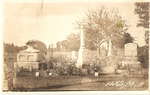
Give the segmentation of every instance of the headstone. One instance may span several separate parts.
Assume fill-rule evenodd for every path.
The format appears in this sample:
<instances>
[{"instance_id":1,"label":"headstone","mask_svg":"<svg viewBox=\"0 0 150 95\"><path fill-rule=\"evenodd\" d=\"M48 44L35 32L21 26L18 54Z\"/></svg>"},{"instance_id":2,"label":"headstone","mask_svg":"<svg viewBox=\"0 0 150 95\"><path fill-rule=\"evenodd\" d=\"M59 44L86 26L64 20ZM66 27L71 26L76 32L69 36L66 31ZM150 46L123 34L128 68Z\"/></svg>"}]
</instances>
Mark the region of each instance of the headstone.
<instances>
[{"instance_id":1,"label":"headstone","mask_svg":"<svg viewBox=\"0 0 150 95\"><path fill-rule=\"evenodd\" d=\"M39 77L40 75L39 71L38 73L37 71L35 74L36 77Z\"/></svg>"},{"instance_id":2,"label":"headstone","mask_svg":"<svg viewBox=\"0 0 150 95\"><path fill-rule=\"evenodd\" d=\"M50 71L49 76L52 76L52 73Z\"/></svg>"},{"instance_id":3,"label":"headstone","mask_svg":"<svg viewBox=\"0 0 150 95\"><path fill-rule=\"evenodd\" d=\"M134 57L138 56L137 55L137 44L133 43L127 43L129 44L125 44L125 56Z\"/></svg>"},{"instance_id":4,"label":"headstone","mask_svg":"<svg viewBox=\"0 0 150 95\"><path fill-rule=\"evenodd\" d=\"M98 74L100 73L96 72L95 73L95 77L98 77Z\"/></svg>"},{"instance_id":5,"label":"headstone","mask_svg":"<svg viewBox=\"0 0 150 95\"><path fill-rule=\"evenodd\" d=\"M122 62L122 66L125 67L131 71L132 69L132 71L136 71L139 70L139 69L141 66L140 62L137 60L137 44L133 43L128 43L126 44L125 45L124 58Z\"/></svg>"},{"instance_id":6,"label":"headstone","mask_svg":"<svg viewBox=\"0 0 150 95\"><path fill-rule=\"evenodd\" d=\"M137 44L133 43L127 43L129 44L125 44L125 56L124 54L125 58L124 56L126 63L128 60L130 64L132 61L136 62L137 60Z\"/></svg>"},{"instance_id":7,"label":"headstone","mask_svg":"<svg viewBox=\"0 0 150 95\"><path fill-rule=\"evenodd\" d=\"M82 69L82 75L87 75L88 74L88 70L86 69Z\"/></svg>"}]
</instances>

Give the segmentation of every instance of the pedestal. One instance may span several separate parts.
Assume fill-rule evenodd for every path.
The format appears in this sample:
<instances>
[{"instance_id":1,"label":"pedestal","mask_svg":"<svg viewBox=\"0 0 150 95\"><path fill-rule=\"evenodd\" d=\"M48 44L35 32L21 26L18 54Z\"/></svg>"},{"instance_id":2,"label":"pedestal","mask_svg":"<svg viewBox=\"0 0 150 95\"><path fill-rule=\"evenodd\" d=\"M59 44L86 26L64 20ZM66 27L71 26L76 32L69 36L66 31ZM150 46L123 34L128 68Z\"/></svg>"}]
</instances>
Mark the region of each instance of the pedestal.
<instances>
[{"instance_id":1,"label":"pedestal","mask_svg":"<svg viewBox=\"0 0 150 95\"><path fill-rule=\"evenodd\" d=\"M79 53L77 62L76 66L79 68L82 68L82 65L87 63L88 50L82 47L82 48L79 49Z\"/></svg>"},{"instance_id":2,"label":"pedestal","mask_svg":"<svg viewBox=\"0 0 150 95\"><path fill-rule=\"evenodd\" d=\"M130 70L135 72L139 72L139 71L141 68L141 63L137 60L137 56L129 56L131 57L127 56L124 58L124 62L123 60L122 65L128 67L129 70L130 68Z\"/></svg>"}]
</instances>

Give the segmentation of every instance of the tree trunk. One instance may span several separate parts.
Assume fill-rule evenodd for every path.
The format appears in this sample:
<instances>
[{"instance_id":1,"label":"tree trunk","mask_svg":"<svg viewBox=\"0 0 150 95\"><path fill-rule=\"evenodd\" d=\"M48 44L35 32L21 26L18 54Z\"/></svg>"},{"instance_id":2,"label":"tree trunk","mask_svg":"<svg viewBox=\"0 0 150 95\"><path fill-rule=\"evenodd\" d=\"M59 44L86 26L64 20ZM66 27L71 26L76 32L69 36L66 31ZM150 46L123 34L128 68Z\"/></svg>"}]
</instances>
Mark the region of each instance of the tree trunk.
<instances>
[{"instance_id":1,"label":"tree trunk","mask_svg":"<svg viewBox=\"0 0 150 95\"><path fill-rule=\"evenodd\" d=\"M108 44L108 52L107 56L111 56L112 54L112 43L111 39L109 39Z\"/></svg>"}]
</instances>

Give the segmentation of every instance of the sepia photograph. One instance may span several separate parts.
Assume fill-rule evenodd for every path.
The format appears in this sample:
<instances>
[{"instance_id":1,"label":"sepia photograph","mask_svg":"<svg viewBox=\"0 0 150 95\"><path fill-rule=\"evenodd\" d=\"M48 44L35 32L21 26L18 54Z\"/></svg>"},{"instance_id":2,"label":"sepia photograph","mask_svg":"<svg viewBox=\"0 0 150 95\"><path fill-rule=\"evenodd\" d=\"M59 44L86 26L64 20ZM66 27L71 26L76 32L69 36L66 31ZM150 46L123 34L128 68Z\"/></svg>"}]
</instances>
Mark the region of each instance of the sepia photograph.
<instances>
[{"instance_id":1,"label":"sepia photograph","mask_svg":"<svg viewBox=\"0 0 150 95\"><path fill-rule=\"evenodd\" d=\"M10 1L12 0L7 0L4 3L4 14L3 49L3 64L1 68L3 68L2 91L5 92L35 92L68 91L149 91L149 23L150 2L107 2L87 0L88 1L61 1L59 2L43 0L38 0L38 2L18 2L18 0Z\"/></svg>"}]
</instances>

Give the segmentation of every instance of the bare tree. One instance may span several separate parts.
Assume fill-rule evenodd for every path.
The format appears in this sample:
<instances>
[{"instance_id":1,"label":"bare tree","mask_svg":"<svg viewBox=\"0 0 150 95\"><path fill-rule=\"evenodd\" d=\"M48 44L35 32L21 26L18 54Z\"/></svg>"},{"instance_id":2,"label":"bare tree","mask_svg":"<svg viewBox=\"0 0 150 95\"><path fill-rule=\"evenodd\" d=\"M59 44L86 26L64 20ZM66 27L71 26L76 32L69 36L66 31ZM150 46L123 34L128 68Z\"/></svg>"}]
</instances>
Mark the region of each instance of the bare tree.
<instances>
[{"instance_id":1,"label":"bare tree","mask_svg":"<svg viewBox=\"0 0 150 95\"><path fill-rule=\"evenodd\" d=\"M87 10L89 11L85 14L86 16L85 18L79 21L77 21L78 28L85 32L85 37L86 47L90 46L94 46L96 50L96 48L100 47L99 46L103 40L110 40L116 45L120 45L124 42L120 42L123 40L123 36L125 32L127 29L127 25L126 25L124 20L122 18L118 13L117 10L109 10L103 7L99 8L101 9L93 10Z\"/></svg>"}]
</instances>

